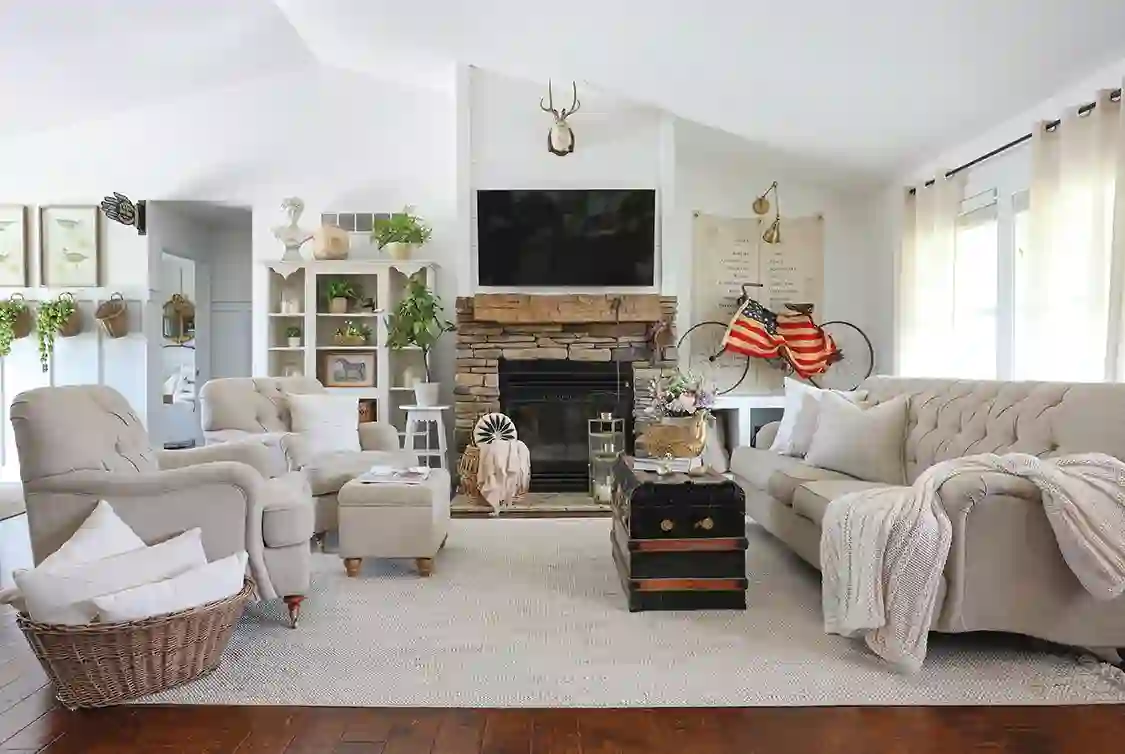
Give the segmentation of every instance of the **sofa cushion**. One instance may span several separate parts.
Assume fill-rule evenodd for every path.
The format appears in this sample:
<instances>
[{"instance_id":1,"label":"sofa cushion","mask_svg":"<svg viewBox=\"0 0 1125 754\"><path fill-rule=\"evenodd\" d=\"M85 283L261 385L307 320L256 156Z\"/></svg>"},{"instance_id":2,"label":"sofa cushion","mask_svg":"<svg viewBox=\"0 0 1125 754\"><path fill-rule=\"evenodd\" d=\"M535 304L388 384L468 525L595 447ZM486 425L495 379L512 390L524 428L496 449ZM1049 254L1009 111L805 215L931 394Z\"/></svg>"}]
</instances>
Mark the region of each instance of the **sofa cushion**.
<instances>
[{"instance_id":1,"label":"sofa cushion","mask_svg":"<svg viewBox=\"0 0 1125 754\"><path fill-rule=\"evenodd\" d=\"M898 485L905 484L904 448L907 422L907 402L905 397L886 402L865 410L846 400L827 392L821 400L819 419L812 441L805 458L808 463L830 469L869 481Z\"/></svg>"},{"instance_id":2,"label":"sofa cushion","mask_svg":"<svg viewBox=\"0 0 1125 754\"><path fill-rule=\"evenodd\" d=\"M731 463L732 472L756 487L765 491L780 502L790 506L795 491L800 485L808 481L831 480L854 480L844 474L809 465L801 459L781 455L771 451L747 447L739 447L733 453Z\"/></svg>"},{"instance_id":3,"label":"sofa cushion","mask_svg":"<svg viewBox=\"0 0 1125 754\"><path fill-rule=\"evenodd\" d=\"M289 473L266 481L266 502L262 520L263 540L267 547L278 548L307 542L313 536L315 513L309 483L304 473L298 471Z\"/></svg>"},{"instance_id":4,"label":"sofa cushion","mask_svg":"<svg viewBox=\"0 0 1125 754\"><path fill-rule=\"evenodd\" d=\"M801 485L794 492L791 504L794 511L820 525L829 502L843 495L868 489L888 486L879 483L857 480L827 480L807 482Z\"/></svg>"},{"instance_id":5,"label":"sofa cushion","mask_svg":"<svg viewBox=\"0 0 1125 754\"><path fill-rule=\"evenodd\" d=\"M314 496L336 493L347 482L377 465L404 467L417 465L417 456L407 451L362 451L328 453L314 456L301 468L307 475Z\"/></svg>"}]
</instances>

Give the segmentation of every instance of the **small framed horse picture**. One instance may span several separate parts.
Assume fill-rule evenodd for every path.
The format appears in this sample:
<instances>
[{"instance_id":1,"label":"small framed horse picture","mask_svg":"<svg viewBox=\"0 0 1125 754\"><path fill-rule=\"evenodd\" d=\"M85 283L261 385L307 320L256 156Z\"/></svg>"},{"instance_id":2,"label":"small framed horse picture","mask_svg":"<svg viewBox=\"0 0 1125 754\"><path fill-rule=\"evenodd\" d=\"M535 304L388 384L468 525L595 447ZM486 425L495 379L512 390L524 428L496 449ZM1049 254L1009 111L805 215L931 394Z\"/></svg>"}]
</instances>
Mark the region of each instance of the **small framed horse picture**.
<instances>
[{"instance_id":1,"label":"small framed horse picture","mask_svg":"<svg viewBox=\"0 0 1125 754\"><path fill-rule=\"evenodd\" d=\"M376 379L375 351L327 351L321 354L321 367L322 383L328 387L374 387Z\"/></svg>"}]
</instances>

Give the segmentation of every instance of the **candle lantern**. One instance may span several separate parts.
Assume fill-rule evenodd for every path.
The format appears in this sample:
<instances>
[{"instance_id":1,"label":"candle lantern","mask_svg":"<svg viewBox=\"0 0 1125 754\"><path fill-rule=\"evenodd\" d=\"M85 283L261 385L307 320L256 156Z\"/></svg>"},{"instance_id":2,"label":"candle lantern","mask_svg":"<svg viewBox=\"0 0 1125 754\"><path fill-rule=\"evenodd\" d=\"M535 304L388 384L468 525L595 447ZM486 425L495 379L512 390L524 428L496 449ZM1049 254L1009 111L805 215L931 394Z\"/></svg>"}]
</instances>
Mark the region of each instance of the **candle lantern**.
<instances>
[{"instance_id":1,"label":"candle lantern","mask_svg":"<svg viewBox=\"0 0 1125 754\"><path fill-rule=\"evenodd\" d=\"M625 450L624 419L614 418L611 413L603 412L595 419L588 420L589 476L590 494L596 503L609 504L612 499L612 485L613 467L619 455Z\"/></svg>"},{"instance_id":2,"label":"candle lantern","mask_svg":"<svg viewBox=\"0 0 1125 754\"><path fill-rule=\"evenodd\" d=\"M178 293L173 295L163 306L163 336L165 340L178 344L183 344L192 340L195 336L195 306L184 296Z\"/></svg>"}]
</instances>

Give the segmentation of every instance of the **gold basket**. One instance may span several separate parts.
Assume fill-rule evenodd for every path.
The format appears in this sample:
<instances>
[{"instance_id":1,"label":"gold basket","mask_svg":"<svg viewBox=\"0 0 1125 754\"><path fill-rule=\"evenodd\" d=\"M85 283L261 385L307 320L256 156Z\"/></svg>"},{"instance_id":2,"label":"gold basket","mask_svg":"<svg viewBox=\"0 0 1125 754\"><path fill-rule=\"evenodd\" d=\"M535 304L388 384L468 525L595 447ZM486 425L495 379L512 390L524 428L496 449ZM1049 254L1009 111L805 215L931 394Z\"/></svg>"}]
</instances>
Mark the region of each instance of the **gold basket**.
<instances>
[{"instance_id":1,"label":"gold basket","mask_svg":"<svg viewBox=\"0 0 1125 754\"><path fill-rule=\"evenodd\" d=\"M695 416L666 418L646 428L637 438L636 443L651 457L693 458L702 454L706 440L706 414L701 412Z\"/></svg>"}]
</instances>

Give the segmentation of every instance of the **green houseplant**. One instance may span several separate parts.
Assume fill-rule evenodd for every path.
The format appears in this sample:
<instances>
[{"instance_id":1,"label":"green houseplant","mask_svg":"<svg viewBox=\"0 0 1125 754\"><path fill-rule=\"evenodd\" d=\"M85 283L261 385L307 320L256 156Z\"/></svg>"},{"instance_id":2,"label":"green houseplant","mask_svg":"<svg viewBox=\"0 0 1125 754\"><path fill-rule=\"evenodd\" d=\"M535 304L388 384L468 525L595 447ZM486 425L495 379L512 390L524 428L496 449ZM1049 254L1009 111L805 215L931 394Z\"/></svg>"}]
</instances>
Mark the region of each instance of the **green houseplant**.
<instances>
[{"instance_id":1,"label":"green houseplant","mask_svg":"<svg viewBox=\"0 0 1125 754\"><path fill-rule=\"evenodd\" d=\"M349 280L339 279L330 281L326 288L326 296L328 300L329 312L335 314L343 314L347 313L350 301L357 300L361 293Z\"/></svg>"},{"instance_id":2,"label":"green houseplant","mask_svg":"<svg viewBox=\"0 0 1125 754\"><path fill-rule=\"evenodd\" d=\"M30 324L30 315L26 302L21 294L15 293L8 300L0 303L0 357L5 357L10 354L13 341L29 334Z\"/></svg>"},{"instance_id":3,"label":"green houseplant","mask_svg":"<svg viewBox=\"0 0 1125 754\"><path fill-rule=\"evenodd\" d=\"M299 347L301 344L301 335L302 333L300 327L293 325L287 326L285 332L288 346L292 348Z\"/></svg>"},{"instance_id":4,"label":"green houseplant","mask_svg":"<svg viewBox=\"0 0 1125 754\"><path fill-rule=\"evenodd\" d=\"M65 337L77 334L81 324L76 320L77 305L73 297L67 293L62 293L55 300L40 302L37 309L36 326L40 359L43 372L48 372L50 357L53 352L56 336L61 335Z\"/></svg>"},{"instance_id":5,"label":"green houseplant","mask_svg":"<svg viewBox=\"0 0 1125 754\"><path fill-rule=\"evenodd\" d=\"M335 333L334 340L337 345L355 346L366 345L371 337L371 329L365 325L348 320L346 320L343 327L337 329Z\"/></svg>"},{"instance_id":6,"label":"green houseplant","mask_svg":"<svg viewBox=\"0 0 1125 754\"><path fill-rule=\"evenodd\" d=\"M371 238L377 245L380 250L386 250L394 259L410 259L413 248L425 244L431 238L432 230L421 217L415 215L412 207L407 206L401 212L375 219Z\"/></svg>"},{"instance_id":7,"label":"green houseplant","mask_svg":"<svg viewBox=\"0 0 1125 754\"><path fill-rule=\"evenodd\" d=\"M427 381L414 384L416 401L419 406L437 405L440 384L432 381L429 358L430 352L443 334L456 330L453 323L441 317L443 307L439 298L428 288L420 275L416 274L409 279L405 296L390 315L385 318L388 334L387 346L392 349L417 348L421 350Z\"/></svg>"}]
</instances>

